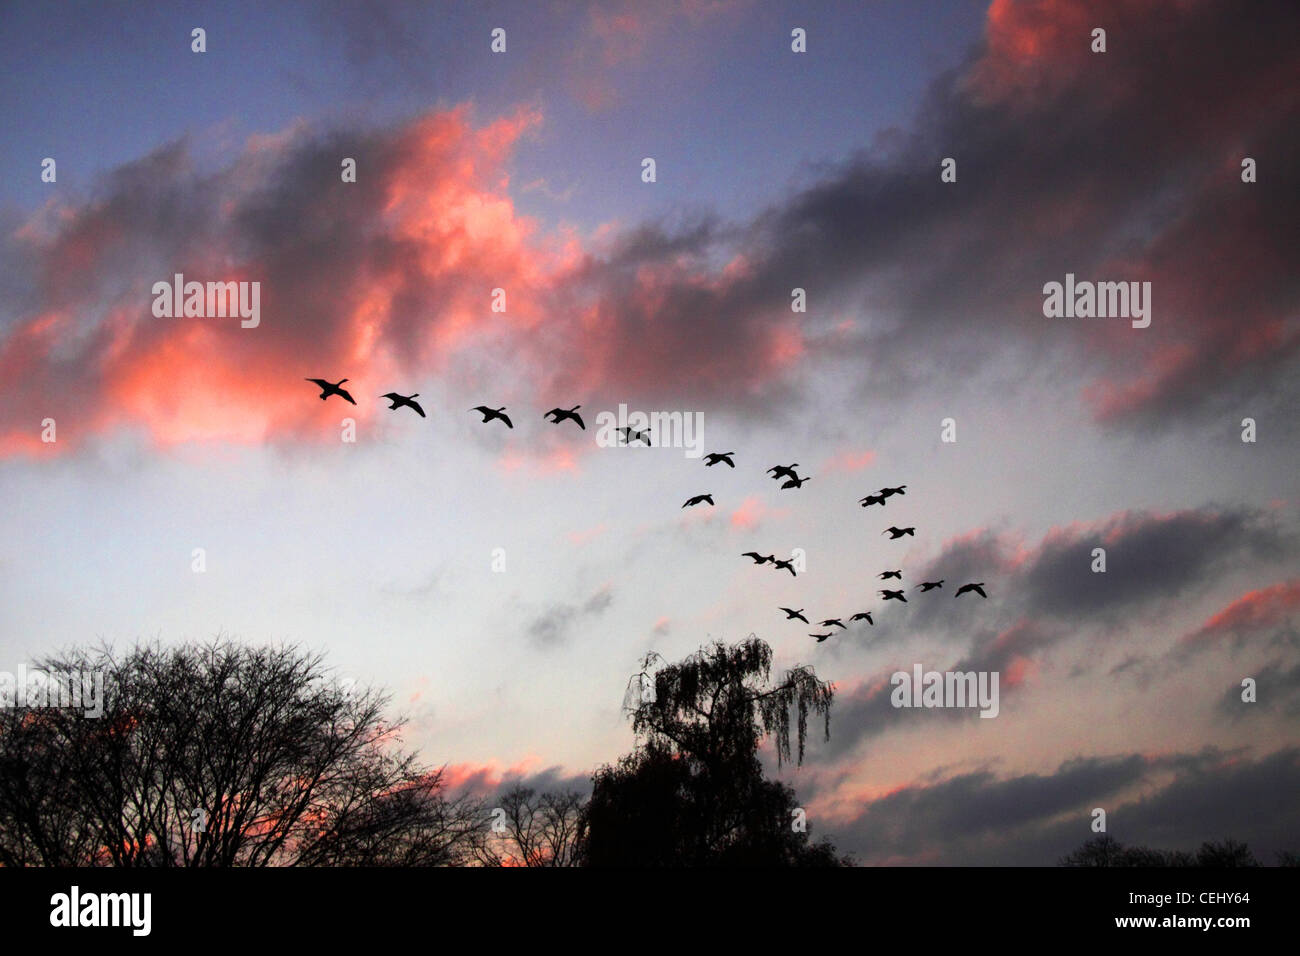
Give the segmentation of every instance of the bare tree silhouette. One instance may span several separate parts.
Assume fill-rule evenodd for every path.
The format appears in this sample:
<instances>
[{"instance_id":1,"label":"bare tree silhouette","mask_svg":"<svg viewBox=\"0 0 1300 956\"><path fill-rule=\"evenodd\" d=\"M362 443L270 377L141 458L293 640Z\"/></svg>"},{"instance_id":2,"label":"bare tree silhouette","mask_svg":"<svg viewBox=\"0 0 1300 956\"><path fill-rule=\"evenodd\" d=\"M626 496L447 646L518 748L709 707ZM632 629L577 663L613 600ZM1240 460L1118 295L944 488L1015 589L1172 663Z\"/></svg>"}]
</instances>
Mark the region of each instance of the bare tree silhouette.
<instances>
[{"instance_id":1,"label":"bare tree silhouette","mask_svg":"<svg viewBox=\"0 0 1300 956\"><path fill-rule=\"evenodd\" d=\"M103 673L105 710L99 719L66 709L22 707L0 710L0 862L5 865L220 866L315 865L430 865L462 863L470 858L485 816L480 802L446 798L439 770L427 770L393 747L402 724L383 720L387 697L369 690L354 694L330 681L319 656L291 647L246 647L220 640L181 647L137 646L119 660L109 648L71 651L36 663L49 674Z\"/></svg>"},{"instance_id":2,"label":"bare tree silhouette","mask_svg":"<svg viewBox=\"0 0 1300 956\"><path fill-rule=\"evenodd\" d=\"M476 846L475 856L478 862L490 866L567 867L580 865L579 850L585 830L584 802L581 794L576 791L548 792L538 795L534 789L517 784L501 795L492 811L492 823L485 838Z\"/></svg>"},{"instance_id":3,"label":"bare tree silhouette","mask_svg":"<svg viewBox=\"0 0 1300 956\"><path fill-rule=\"evenodd\" d=\"M1260 863L1246 844L1229 838L1219 843L1204 842L1196 854L1196 866L1223 868L1228 867L1259 867Z\"/></svg>"}]
</instances>

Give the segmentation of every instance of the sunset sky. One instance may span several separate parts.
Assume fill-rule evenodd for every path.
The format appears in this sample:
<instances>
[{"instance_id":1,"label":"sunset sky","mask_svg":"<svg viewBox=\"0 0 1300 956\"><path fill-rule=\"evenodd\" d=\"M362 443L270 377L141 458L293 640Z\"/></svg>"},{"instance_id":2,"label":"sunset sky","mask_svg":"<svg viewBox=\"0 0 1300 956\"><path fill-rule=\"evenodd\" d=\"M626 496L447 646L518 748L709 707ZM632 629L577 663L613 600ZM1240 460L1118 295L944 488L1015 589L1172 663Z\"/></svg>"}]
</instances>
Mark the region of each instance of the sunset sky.
<instances>
[{"instance_id":1,"label":"sunset sky","mask_svg":"<svg viewBox=\"0 0 1300 956\"><path fill-rule=\"evenodd\" d=\"M829 743L812 733L805 765L770 770L795 787L812 829L867 864L1049 864L1088 838L1095 806L1119 841L1182 849L1233 836L1264 858L1300 846L1300 339L1300 99L1300 7L1279 2L764 2L737 0L536 3L61 3L0 6L0 514L0 671L74 643L209 640L297 643L324 653L340 675L391 690L408 745L457 784L487 793L514 780L574 788L634 746L622 694L648 650L675 661L712 640L766 639L781 670L802 662L837 686ZM888 676L914 666L1000 673L1000 714L892 708ZM707 467L683 448L601 447L595 418L619 408L703 415L703 451L734 451L737 468ZM260 282L260 325L242 329L238 318L155 318L151 286L179 272L188 280ZM1121 318L1045 318L1043 286L1076 279L1152 283L1150 327ZM875 619L817 643L779 604L818 620L872 610ZM878 573L902 567L908 604L880 601ZM319 397L307 378L346 379L358 406ZM807 555L797 579L740 554ZM794 461L811 483L783 491L764 470ZM543 411L579 404L588 430L544 422ZM418 392L427 420L377 397ZM857 498L902 483L907 493L865 510ZM513 430L466 410L506 405ZM990 597L952 595L966 581L983 581ZM916 526L915 538L882 537L888 525ZM807 53L791 51L793 29L807 30ZM705 492L717 506L680 507Z\"/></svg>"}]
</instances>

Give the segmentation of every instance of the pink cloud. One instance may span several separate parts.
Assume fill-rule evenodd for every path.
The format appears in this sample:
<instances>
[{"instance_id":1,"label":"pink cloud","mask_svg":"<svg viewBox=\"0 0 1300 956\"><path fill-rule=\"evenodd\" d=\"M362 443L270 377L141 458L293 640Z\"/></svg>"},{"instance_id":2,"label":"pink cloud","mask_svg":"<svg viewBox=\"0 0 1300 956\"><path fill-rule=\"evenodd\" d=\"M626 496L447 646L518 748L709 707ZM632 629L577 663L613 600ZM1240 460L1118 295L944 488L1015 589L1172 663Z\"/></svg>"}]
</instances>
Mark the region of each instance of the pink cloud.
<instances>
[{"instance_id":1,"label":"pink cloud","mask_svg":"<svg viewBox=\"0 0 1300 956\"><path fill-rule=\"evenodd\" d=\"M849 473L860 471L874 464L876 456L874 451L869 450L849 451L845 450L835 454L823 464L821 470L828 473L840 472Z\"/></svg>"},{"instance_id":2,"label":"pink cloud","mask_svg":"<svg viewBox=\"0 0 1300 956\"><path fill-rule=\"evenodd\" d=\"M508 472L524 471L540 474L578 473L577 455L572 448L560 446L539 452L523 449L517 447L508 449L501 454L497 463L500 468Z\"/></svg>"},{"instance_id":3,"label":"pink cloud","mask_svg":"<svg viewBox=\"0 0 1300 956\"><path fill-rule=\"evenodd\" d=\"M606 533L608 526L607 522L603 522L593 527L576 531L568 532L566 536L570 543L576 547L580 547L587 544Z\"/></svg>"},{"instance_id":4,"label":"pink cloud","mask_svg":"<svg viewBox=\"0 0 1300 956\"><path fill-rule=\"evenodd\" d=\"M741 503L731 514L729 520L731 527L735 529L749 531L758 528L763 518L768 512L766 506L760 497L756 495L752 495L745 498Z\"/></svg>"},{"instance_id":5,"label":"pink cloud","mask_svg":"<svg viewBox=\"0 0 1300 956\"><path fill-rule=\"evenodd\" d=\"M540 766L542 760L534 755L530 755L515 764L503 767L498 762L448 764L442 768L442 782L451 792L466 792L481 796L492 794L510 782L527 776Z\"/></svg>"},{"instance_id":6,"label":"pink cloud","mask_svg":"<svg viewBox=\"0 0 1300 956\"><path fill-rule=\"evenodd\" d=\"M722 396L756 393L803 358L799 329L774 306L768 315L745 313L728 333L726 348L701 348L695 311L700 299L722 301L753 279L741 263L720 272L687 258L643 263L626 274L615 259L628 240L615 234L596 252L565 228L546 233L515 209L505 164L542 117L529 108L478 126L466 106L427 115L353 145L365 171L355 184L340 183L335 172L310 189L286 170L338 160L304 124L250 142L244 160L197 186L189 158L180 147L168 147L117 174L131 195L41 212L15 234L50 277L43 306L15 322L0 341L0 370L13 397L0 411L0 454L58 454L102 433L134 428L162 447L190 442L337 442L343 416L365 426L386 412L374 395L425 388L430 379L458 392L477 391L508 367L512 386L498 401L538 394L585 397L595 391L656 395L681 389L680 400L701 400L703 390ZM178 272L191 281L258 281L261 285L261 325L244 330L237 319L154 318L146 289ZM579 452L570 443L533 455L507 449L498 464L507 471L573 472ZM306 377L347 378L358 405L318 401ZM156 211L170 203L189 203L202 228L183 231ZM59 444L43 447L39 440L41 420L58 421ZM492 312L489 297L498 287L506 294L506 311Z\"/></svg>"},{"instance_id":7,"label":"pink cloud","mask_svg":"<svg viewBox=\"0 0 1300 956\"><path fill-rule=\"evenodd\" d=\"M1240 636L1284 625L1300 608L1300 578L1247 592L1210 617L1198 630L1183 637L1179 643L1186 648L1204 646L1227 637Z\"/></svg>"}]
</instances>

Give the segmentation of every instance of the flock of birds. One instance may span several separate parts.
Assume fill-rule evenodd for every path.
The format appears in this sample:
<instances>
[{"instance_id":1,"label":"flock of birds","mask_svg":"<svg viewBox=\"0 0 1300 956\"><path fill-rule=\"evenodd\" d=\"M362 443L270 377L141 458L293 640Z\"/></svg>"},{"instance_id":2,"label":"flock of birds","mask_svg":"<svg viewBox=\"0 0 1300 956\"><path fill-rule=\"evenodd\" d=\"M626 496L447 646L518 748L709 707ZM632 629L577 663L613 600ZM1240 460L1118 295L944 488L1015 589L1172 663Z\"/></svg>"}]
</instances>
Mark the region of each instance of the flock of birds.
<instances>
[{"instance_id":1,"label":"flock of birds","mask_svg":"<svg viewBox=\"0 0 1300 956\"><path fill-rule=\"evenodd\" d=\"M799 476L796 470L800 463L770 467L766 473L776 481L782 481L781 489L800 489L812 476ZM885 487L858 500L861 507L885 506L890 497L906 494L907 484L894 487ZM775 570L784 570L797 577L793 559L777 559L774 554L764 555L750 550L740 556L750 558L755 565L771 564ZM343 386L347 378L333 384L323 379L307 378L321 389L321 401L336 395L354 405L358 404ZM556 426L567 419L585 431L585 424L577 411L582 405L576 405L569 409L553 408L542 416ZM418 392L406 397L393 391L380 396L390 401L390 410L408 406L422 417L426 417L424 410L415 400ZM480 413L484 424L498 419L509 428L514 428L504 406L496 409L481 405L468 410ZM651 437L648 431L622 427L617 430L627 446L638 440L651 447ZM705 455L703 460L706 467L724 464L735 470L734 452L716 452ZM970 582L956 589L954 599L971 592L987 599L983 582ZM916 528L891 526L881 532L892 540L915 535ZM715 504L711 492L689 497L681 508ZM879 589L883 601L895 600L907 603L905 589ZM778 607L786 614L786 620L798 620L812 627L802 608ZM915 587L923 593L942 588L945 580L923 581ZM865 621L869 625L875 626L871 611L859 611L849 617L849 622ZM836 627L847 630L842 618L832 617L820 621L817 627ZM879 573L879 580L902 580L902 568ZM808 634L820 643L832 636L834 632Z\"/></svg>"},{"instance_id":2,"label":"flock of birds","mask_svg":"<svg viewBox=\"0 0 1300 956\"><path fill-rule=\"evenodd\" d=\"M777 465L766 472L776 480L787 478L781 488L798 488L811 477L800 478L794 470L799 466L797 462L787 466ZM885 487L859 500L860 507L884 506L890 497L906 494L906 484L895 487ZM772 564L775 569L788 571L793 577L798 575L791 560L777 560L774 554L765 555L750 550L740 556L750 558L755 565ZM957 588L954 599L970 592L987 598L983 582L971 582ZM805 608L796 609L780 606L779 610L785 613L787 620L798 620L811 627L812 623L804 614ZM900 528L892 525L882 532L894 540L907 536L915 537L915 527ZM905 589L879 589L883 601L895 600L907 603ZM864 621L873 627L875 623L871 611L858 611L848 618L850 623ZM835 627L848 630L841 616L820 620L817 626L822 628ZM943 587L945 579L934 581L923 581L914 589L926 593ZM880 580L902 580L902 568L883 571L878 576ZM833 636L834 630L823 633L809 633L820 643ZM712 496L700 495L688 500L686 504L692 505L706 499L713 505ZM730 456L735 453L716 456L735 468ZM706 465L717 463L709 460L715 455L706 456Z\"/></svg>"},{"instance_id":3,"label":"flock of birds","mask_svg":"<svg viewBox=\"0 0 1300 956\"><path fill-rule=\"evenodd\" d=\"M323 379L306 378L321 389L320 399L324 401L335 394L355 406L357 403L350 393L341 386L349 380L345 378L336 383L331 383ZM390 401L389 410L395 410L401 407L409 407L423 418L427 416L418 402L414 401L419 392L406 397L396 392L390 392L380 396ZM484 423L497 419L513 430L513 423L505 413L505 406L495 409L484 406L477 406L469 411L480 412ZM564 410L557 408L546 413L545 417L557 424L564 419L571 419L585 430L585 424L575 410L582 406L574 406L574 409Z\"/></svg>"}]
</instances>

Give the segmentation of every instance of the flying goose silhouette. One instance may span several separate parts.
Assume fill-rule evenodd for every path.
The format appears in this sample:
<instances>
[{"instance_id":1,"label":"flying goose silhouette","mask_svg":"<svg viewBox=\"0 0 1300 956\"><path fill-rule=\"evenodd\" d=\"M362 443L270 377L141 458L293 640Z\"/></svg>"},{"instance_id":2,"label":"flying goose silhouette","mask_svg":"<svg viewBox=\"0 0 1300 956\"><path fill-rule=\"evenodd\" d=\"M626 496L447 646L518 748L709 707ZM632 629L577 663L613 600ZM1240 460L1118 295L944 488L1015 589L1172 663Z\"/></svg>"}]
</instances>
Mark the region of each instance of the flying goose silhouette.
<instances>
[{"instance_id":1,"label":"flying goose silhouette","mask_svg":"<svg viewBox=\"0 0 1300 956\"><path fill-rule=\"evenodd\" d=\"M793 479L798 477L794 469L798 466L797 462L787 466L774 466L766 471L776 480L786 477Z\"/></svg>"},{"instance_id":2,"label":"flying goose silhouette","mask_svg":"<svg viewBox=\"0 0 1300 956\"><path fill-rule=\"evenodd\" d=\"M413 400L420 394L416 392L410 396L403 396L395 392L385 393L382 397L389 399L391 403L389 407L391 411L404 406L409 406L418 414L423 418L427 416L419 404Z\"/></svg>"},{"instance_id":3,"label":"flying goose silhouette","mask_svg":"<svg viewBox=\"0 0 1300 956\"><path fill-rule=\"evenodd\" d=\"M795 488L801 488L802 484L811 479L811 477L798 478L797 476L784 482L781 486L782 489Z\"/></svg>"},{"instance_id":4,"label":"flying goose silhouette","mask_svg":"<svg viewBox=\"0 0 1300 956\"><path fill-rule=\"evenodd\" d=\"M923 582L918 586L924 593L937 588L941 588L945 579L941 579L933 582Z\"/></svg>"},{"instance_id":5,"label":"flying goose silhouette","mask_svg":"<svg viewBox=\"0 0 1300 956\"><path fill-rule=\"evenodd\" d=\"M332 384L322 379L312 378L306 378L305 380L312 382L321 388L320 400L325 400L331 395L338 395L353 405L357 404L347 390L341 388L342 384L350 379L345 378L341 380L336 384Z\"/></svg>"},{"instance_id":6,"label":"flying goose silhouette","mask_svg":"<svg viewBox=\"0 0 1300 956\"><path fill-rule=\"evenodd\" d=\"M508 428L513 428L512 422L508 416L504 414L505 405L498 409L492 409L486 406L480 405L469 410L479 412L483 417L482 422L486 423L494 419L499 419L505 423Z\"/></svg>"},{"instance_id":7,"label":"flying goose silhouette","mask_svg":"<svg viewBox=\"0 0 1300 956\"><path fill-rule=\"evenodd\" d=\"M577 410L582 405L575 405L573 408L566 410L558 408L554 408L544 414L544 418L550 420L553 424L557 424L566 419L574 421L581 429L585 430L585 425L581 417L577 414Z\"/></svg>"},{"instance_id":8,"label":"flying goose silhouette","mask_svg":"<svg viewBox=\"0 0 1300 956\"><path fill-rule=\"evenodd\" d=\"M776 561L774 555L763 556L754 551L742 553L742 556L751 557L755 564L762 564Z\"/></svg>"},{"instance_id":9,"label":"flying goose silhouette","mask_svg":"<svg viewBox=\"0 0 1300 956\"><path fill-rule=\"evenodd\" d=\"M836 618L837 619L827 619L820 622L820 626L837 626L842 629L846 629L846 627L840 619Z\"/></svg>"},{"instance_id":10,"label":"flying goose silhouette","mask_svg":"<svg viewBox=\"0 0 1300 956\"><path fill-rule=\"evenodd\" d=\"M817 642L823 642L831 636L833 632L829 632L825 634L816 634L810 633L809 636L817 639Z\"/></svg>"},{"instance_id":11,"label":"flying goose silhouette","mask_svg":"<svg viewBox=\"0 0 1300 956\"><path fill-rule=\"evenodd\" d=\"M987 599L987 595L983 589L984 582L969 583L962 586L955 592L954 597L958 597L963 594L972 591L979 594L983 598Z\"/></svg>"},{"instance_id":12,"label":"flying goose silhouette","mask_svg":"<svg viewBox=\"0 0 1300 956\"><path fill-rule=\"evenodd\" d=\"M855 614L850 618L850 622L861 620L866 620L868 624L874 626L874 622L872 618L871 612L860 612Z\"/></svg>"},{"instance_id":13,"label":"flying goose silhouette","mask_svg":"<svg viewBox=\"0 0 1300 956\"><path fill-rule=\"evenodd\" d=\"M629 426L624 426L617 429L622 434L625 445L629 445L634 441L639 440L643 441L646 446L652 446L649 430L636 431Z\"/></svg>"},{"instance_id":14,"label":"flying goose silhouette","mask_svg":"<svg viewBox=\"0 0 1300 956\"><path fill-rule=\"evenodd\" d=\"M901 569L896 570L892 570L880 573L878 577L882 580L893 578L896 579L901 580L902 574Z\"/></svg>"},{"instance_id":15,"label":"flying goose silhouette","mask_svg":"<svg viewBox=\"0 0 1300 956\"><path fill-rule=\"evenodd\" d=\"M902 485L894 488L884 487L878 492L882 497L887 498L893 495L904 495L905 491L906 485Z\"/></svg>"},{"instance_id":16,"label":"flying goose silhouette","mask_svg":"<svg viewBox=\"0 0 1300 956\"><path fill-rule=\"evenodd\" d=\"M903 590L882 590L878 593L882 594L884 600L898 600L907 603Z\"/></svg>"},{"instance_id":17,"label":"flying goose silhouette","mask_svg":"<svg viewBox=\"0 0 1300 956\"><path fill-rule=\"evenodd\" d=\"M684 503L683 508L697 505L703 502L707 501L710 505L714 505L714 501L711 494L702 494L691 497Z\"/></svg>"},{"instance_id":18,"label":"flying goose silhouette","mask_svg":"<svg viewBox=\"0 0 1300 956\"><path fill-rule=\"evenodd\" d=\"M869 495L859 500L860 505L865 508L875 504L879 504L883 506L885 503L886 496L879 494L875 494L873 495Z\"/></svg>"},{"instance_id":19,"label":"flying goose silhouette","mask_svg":"<svg viewBox=\"0 0 1300 956\"><path fill-rule=\"evenodd\" d=\"M793 566L792 560L787 559L785 560L778 560L774 562L774 568L788 570L792 576L798 576Z\"/></svg>"},{"instance_id":20,"label":"flying goose silhouette","mask_svg":"<svg viewBox=\"0 0 1300 956\"><path fill-rule=\"evenodd\" d=\"M735 465L732 457L736 452L729 452L725 453L711 453L705 456L705 462L707 468L719 463L725 463L734 469Z\"/></svg>"},{"instance_id":21,"label":"flying goose silhouette","mask_svg":"<svg viewBox=\"0 0 1300 956\"><path fill-rule=\"evenodd\" d=\"M807 619L802 613L804 609L798 609L797 611L786 607L779 607L779 609L786 613L788 619L797 619L802 621L805 623L809 623Z\"/></svg>"},{"instance_id":22,"label":"flying goose silhouette","mask_svg":"<svg viewBox=\"0 0 1300 956\"><path fill-rule=\"evenodd\" d=\"M895 540L905 535L915 536L915 527L901 528L892 526L881 533L891 535L891 540Z\"/></svg>"}]
</instances>

